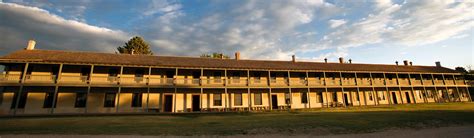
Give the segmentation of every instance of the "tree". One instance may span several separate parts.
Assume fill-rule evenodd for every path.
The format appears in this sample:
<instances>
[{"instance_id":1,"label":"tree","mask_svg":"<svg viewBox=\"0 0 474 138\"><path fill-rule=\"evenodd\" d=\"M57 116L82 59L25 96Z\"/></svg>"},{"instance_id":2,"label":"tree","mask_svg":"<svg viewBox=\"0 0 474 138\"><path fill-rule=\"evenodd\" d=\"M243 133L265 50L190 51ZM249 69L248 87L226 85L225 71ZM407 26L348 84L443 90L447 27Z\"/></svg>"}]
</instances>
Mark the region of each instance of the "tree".
<instances>
[{"instance_id":1,"label":"tree","mask_svg":"<svg viewBox=\"0 0 474 138\"><path fill-rule=\"evenodd\" d=\"M211 54L203 54L199 57L208 58L218 58L229 59L230 57L229 56L222 53L219 53L215 52Z\"/></svg>"},{"instance_id":2,"label":"tree","mask_svg":"<svg viewBox=\"0 0 474 138\"><path fill-rule=\"evenodd\" d=\"M469 72L464 68L462 67L456 67L455 70L459 72L464 74Z\"/></svg>"},{"instance_id":3,"label":"tree","mask_svg":"<svg viewBox=\"0 0 474 138\"><path fill-rule=\"evenodd\" d=\"M135 36L126 43L125 42L125 46L118 47L117 49L119 53L124 54L131 54L133 50L133 54L149 55L153 55L153 53L150 49L150 48L149 44L144 41L144 39L138 36Z\"/></svg>"}]
</instances>

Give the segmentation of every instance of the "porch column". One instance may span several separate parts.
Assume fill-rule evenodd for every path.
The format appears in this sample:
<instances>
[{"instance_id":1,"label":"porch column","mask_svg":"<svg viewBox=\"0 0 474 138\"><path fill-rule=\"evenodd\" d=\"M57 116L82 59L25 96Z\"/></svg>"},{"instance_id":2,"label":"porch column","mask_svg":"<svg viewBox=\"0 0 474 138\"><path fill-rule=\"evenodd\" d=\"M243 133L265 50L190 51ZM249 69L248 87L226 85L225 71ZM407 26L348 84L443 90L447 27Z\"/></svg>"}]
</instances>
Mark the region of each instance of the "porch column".
<instances>
[{"instance_id":1,"label":"porch column","mask_svg":"<svg viewBox=\"0 0 474 138\"><path fill-rule=\"evenodd\" d=\"M441 74L443 79L443 83L445 87L446 91L446 95L447 95L449 103L450 102L452 102L449 92L449 90L447 86L446 80L445 79L444 74Z\"/></svg>"},{"instance_id":2,"label":"porch column","mask_svg":"<svg viewBox=\"0 0 474 138\"><path fill-rule=\"evenodd\" d=\"M459 102L462 102L460 92L459 94L459 89L457 85L456 79L454 75L455 74L452 75L454 82L455 87L456 85L456 94L457 92Z\"/></svg>"},{"instance_id":3,"label":"porch column","mask_svg":"<svg viewBox=\"0 0 474 138\"><path fill-rule=\"evenodd\" d=\"M391 96L391 94L388 88L387 83L386 76L384 72L383 74L384 79L384 83L386 90L387 96L389 105L392 105L393 103L392 99L393 99Z\"/></svg>"},{"instance_id":4,"label":"porch column","mask_svg":"<svg viewBox=\"0 0 474 138\"><path fill-rule=\"evenodd\" d=\"M423 97L424 103L428 103L428 101L426 97L427 97L426 89L423 79L424 81L423 76L420 72L420 74L421 84L423 88L423 92L421 93L423 93Z\"/></svg>"},{"instance_id":5,"label":"porch column","mask_svg":"<svg viewBox=\"0 0 474 138\"><path fill-rule=\"evenodd\" d=\"M435 101L439 103L443 102L441 101L440 100L438 92L437 87L436 85L437 85L434 81L434 76L435 75L431 74L433 85L435 90L435 94L436 100Z\"/></svg>"},{"instance_id":6,"label":"porch column","mask_svg":"<svg viewBox=\"0 0 474 138\"><path fill-rule=\"evenodd\" d=\"M408 73L410 87L411 89L411 96L412 94L414 104L417 104L416 100L416 96L414 94L414 90L413 86L414 88L413 83L411 79L411 75Z\"/></svg>"},{"instance_id":7,"label":"porch column","mask_svg":"<svg viewBox=\"0 0 474 138\"><path fill-rule=\"evenodd\" d=\"M91 65L90 72L90 74L88 76L88 82L87 80L88 87L86 97L87 97L86 100L84 114L87 114L87 106L88 108L87 102L88 104L87 100L89 96L91 89L92 73L93 75L94 69L94 65Z\"/></svg>"},{"instance_id":8,"label":"porch column","mask_svg":"<svg viewBox=\"0 0 474 138\"><path fill-rule=\"evenodd\" d=\"M120 99L121 87L121 80L122 80L121 78L123 74L123 66L121 66L120 69L120 73L118 81L119 89L118 87L117 100L115 105L116 109L116 112L119 112Z\"/></svg>"},{"instance_id":9,"label":"porch column","mask_svg":"<svg viewBox=\"0 0 474 138\"><path fill-rule=\"evenodd\" d=\"M55 84L56 85L55 88L53 97L53 101L52 106L50 112L52 114L53 114L56 107L57 102L57 98L59 86L58 82L60 81L63 67L63 63L62 65L61 63L58 71L58 76L56 77Z\"/></svg>"},{"instance_id":10,"label":"porch column","mask_svg":"<svg viewBox=\"0 0 474 138\"><path fill-rule=\"evenodd\" d=\"M25 79L27 77L25 77L27 73L29 65L29 63L25 63L25 66L22 73L20 82L20 86L19 91L18 90L17 96L15 100L15 108L14 106L13 116L16 116L16 113L18 109L18 106L20 98L23 92L23 88Z\"/></svg>"},{"instance_id":11,"label":"porch column","mask_svg":"<svg viewBox=\"0 0 474 138\"><path fill-rule=\"evenodd\" d=\"M328 90L326 82L326 75L324 71L323 73L323 78L324 76L323 81L323 82L325 89L325 96L327 108L329 108L328 94ZM323 103L324 105L324 102Z\"/></svg>"},{"instance_id":12,"label":"porch column","mask_svg":"<svg viewBox=\"0 0 474 138\"><path fill-rule=\"evenodd\" d=\"M307 70L306 72L306 82L307 92L308 90L307 95L307 99L309 107L310 109L311 107L311 93L310 95L311 91L310 93L309 78L309 74Z\"/></svg>"}]
</instances>

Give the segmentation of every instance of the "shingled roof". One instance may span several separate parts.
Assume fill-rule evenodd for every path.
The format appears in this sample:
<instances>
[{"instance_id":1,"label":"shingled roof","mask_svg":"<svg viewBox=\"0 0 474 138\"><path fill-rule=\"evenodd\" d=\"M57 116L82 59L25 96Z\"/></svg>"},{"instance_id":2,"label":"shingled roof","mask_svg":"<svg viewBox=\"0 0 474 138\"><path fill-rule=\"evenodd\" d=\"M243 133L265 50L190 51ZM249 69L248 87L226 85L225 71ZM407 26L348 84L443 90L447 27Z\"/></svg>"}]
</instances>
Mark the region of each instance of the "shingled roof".
<instances>
[{"instance_id":1,"label":"shingled roof","mask_svg":"<svg viewBox=\"0 0 474 138\"><path fill-rule=\"evenodd\" d=\"M69 51L47 50L20 50L1 57L0 58L0 62L6 63L11 62L39 62L81 64L96 64L119 65L148 66L173 67L206 68L246 69L281 70L307 70L330 71L360 71L383 72L409 72L432 73L457 73L456 71L448 68L432 66L413 66L372 64L349 64L333 63L311 62L274 61L262 60L246 60L224 59L201 58L197 57L183 57L161 56L134 55L122 54L101 53Z\"/></svg>"}]
</instances>

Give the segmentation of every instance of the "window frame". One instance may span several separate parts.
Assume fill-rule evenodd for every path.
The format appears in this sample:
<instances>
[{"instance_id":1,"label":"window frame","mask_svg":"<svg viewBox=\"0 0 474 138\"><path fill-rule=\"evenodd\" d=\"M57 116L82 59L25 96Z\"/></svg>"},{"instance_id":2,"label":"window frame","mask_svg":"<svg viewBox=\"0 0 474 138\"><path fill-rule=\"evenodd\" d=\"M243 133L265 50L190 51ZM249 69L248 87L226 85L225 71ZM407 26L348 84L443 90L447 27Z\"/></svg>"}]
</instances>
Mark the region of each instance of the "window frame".
<instances>
[{"instance_id":1,"label":"window frame","mask_svg":"<svg viewBox=\"0 0 474 138\"><path fill-rule=\"evenodd\" d=\"M132 93L132 96L131 107L142 107L143 103L143 93Z\"/></svg>"},{"instance_id":2,"label":"window frame","mask_svg":"<svg viewBox=\"0 0 474 138\"><path fill-rule=\"evenodd\" d=\"M116 103L116 98L117 94L116 93L108 92L110 93L105 93L104 100L104 108L112 108L116 106L115 103L116 105L115 101ZM110 100L108 99L108 95L113 95L113 99L110 99L111 101L107 101Z\"/></svg>"},{"instance_id":3,"label":"window frame","mask_svg":"<svg viewBox=\"0 0 474 138\"><path fill-rule=\"evenodd\" d=\"M76 93L74 108L84 108L86 107L87 99L88 95L87 97L87 93ZM79 94L84 96L86 98L80 99L82 97L79 97Z\"/></svg>"},{"instance_id":4,"label":"window frame","mask_svg":"<svg viewBox=\"0 0 474 138\"><path fill-rule=\"evenodd\" d=\"M254 105L263 105L262 97L262 93L254 93L254 97L253 95L254 101Z\"/></svg>"},{"instance_id":5,"label":"window frame","mask_svg":"<svg viewBox=\"0 0 474 138\"><path fill-rule=\"evenodd\" d=\"M220 93L214 93L213 96L213 106L222 106L222 94ZM220 97L217 99L215 98Z\"/></svg>"}]
</instances>

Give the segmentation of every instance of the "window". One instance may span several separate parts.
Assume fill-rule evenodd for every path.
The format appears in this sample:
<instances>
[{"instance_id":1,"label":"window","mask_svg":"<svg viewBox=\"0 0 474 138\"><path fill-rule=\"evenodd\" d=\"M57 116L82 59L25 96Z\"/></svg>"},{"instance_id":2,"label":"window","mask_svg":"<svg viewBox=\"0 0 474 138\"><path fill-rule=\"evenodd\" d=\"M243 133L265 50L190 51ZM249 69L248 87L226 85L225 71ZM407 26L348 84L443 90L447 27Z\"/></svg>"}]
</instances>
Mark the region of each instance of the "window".
<instances>
[{"instance_id":1,"label":"window","mask_svg":"<svg viewBox=\"0 0 474 138\"><path fill-rule=\"evenodd\" d=\"M335 102L337 102L337 93L336 90L333 94L332 92L333 100Z\"/></svg>"},{"instance_id":2,"label":"window","mask_svg":"<svg viewBox=\"0 0 474 138\"><path fill-rule=\"evenodd\" d=\"M323 99L322 92L317 92L317 103L322 103L323 101Z\"/></svg>"},{"instance_id":3,"label":"window","mask_svg":"<svg viewBox=\"0 0 474 138\"><path fill-rule=\"evenodd\" d=\"M416 92L419 96L420 100L422 98L422 94L419 94L422 92L418 90Z\"/></svg>"},{"instance_id":4,"label":"window","mask_svg":"<svg viewBox=\"0 0 474 138\"><path fill-rule=\"evenodd\" d=\"M76 93L75 106L75 108L82 108L86 106L86 104L87 94L85 93Z\"/></svg>"},{"instance_id":5,"label":"window","mask_svg":"<svg viewBox=\"0 0 474 138\"><path fill-rule=\"evenodd\" d=\"M253 104L258 105L262 105L262 94L260 93L255 93L254 96L254 101L255 103Z\"/></svg>"},{"instance_id":6,"label":"window","mask_svg":"<svg viewBox=\"0 0 474 138\"><path fill-rule=\"evenodd\" d=\"M373 98L373 93L371 92L367 93L369 94L369 100L371 100L372 102Z\"/></svg>"},{"instance_id":7,"label":"window","mask_svg":"<svg viewBox=\"0 0 474 138\"><path fill-rule=\"evenodd\" d=\"M356 100L359 101L360 101L359 93L357 93L356 96Z\"/></svg>"},{"instance_id":8,"label":"window","mask_svg":"<svg viewBox=\"0 0 474 138\"><path fill-rule=\"evenodd\" d=\"M303 92L301 96L301 101L303 104L307 104L308 102L307 92Z\"/></svg>"},{"instance_id":9,"label":"window","mask_svg":"<svg viewBox=\"0 0 474 138\"><path fill-rule=\"evenodd\" d=\"M385 98L385 94L383 92L384 91L380 91L380 93L382 93L382 100L387 100Z\"/></svg>"},{"instance_id":10,"label":"window","mask_svg":"<svg viewBox=\"0 0 474 138\"><path fill-rule=\"evenodd\" d=\"M237 106L242 106L242 93L235 93L234 96L234 105Z\"/></svg>"},{"instance_id":11,"label":"window","mask_svg":"<svg viewBox=\"0 0 474 138\"><path fill-rule=\"evenodd\" d=\"M285 93L285 102L286 104L290 104L290 94L289 93Z\"/></svg>"},{"instance_id":12,"label":"window","mask_svg":"<svg viewBox=\"0 0 474 138\"><path fill-rule=\"evenodd\" d=\"M43 108L52 108L53 106L54 97L54 93L46 93L43 105Z\"/></svg>"},{"instance_id":13,"label":"window","mask_svg":"<svg viewBox=\"0 0 474 138\"><path fill-rule=\"evenodd\" d=\"M133 93L132 96L132 107L142 107L142 93Z\"/></svg>"},{"instance_id":14,"label":"window","mask_svg":"<svg viewBox=\"0 0 474 138\"><path fill-rule=\"evenodd\" d=\"M18 109L22 109L25 108L27 97L28 93L25 92L21 94L18 104ZM18 99L18 93L15 93L14 96L13 101L12 99L11 109L14 109L16 105L16 99Z\"/></svg>"},{"instance_id":15,"label":"window","mask_svg":"<svg viewBox=\"0 0 474 138\"><path fill-rule=\"evenodd\" d=\"M222 95L219 93L217 93L213 95L213 100L214 102L213 101L214 106L222 106Z\"/></svg>"},{"instance_id":16,"label":"window","mask_svg":"<svg viewBox=\"0 0 474 138\"><path fill-rule=\"evenodd\" d=\"M116 94L114 93L107 93L105 94L104 107L115 107L115 98Z\"/></svg>"}]
</instances>

